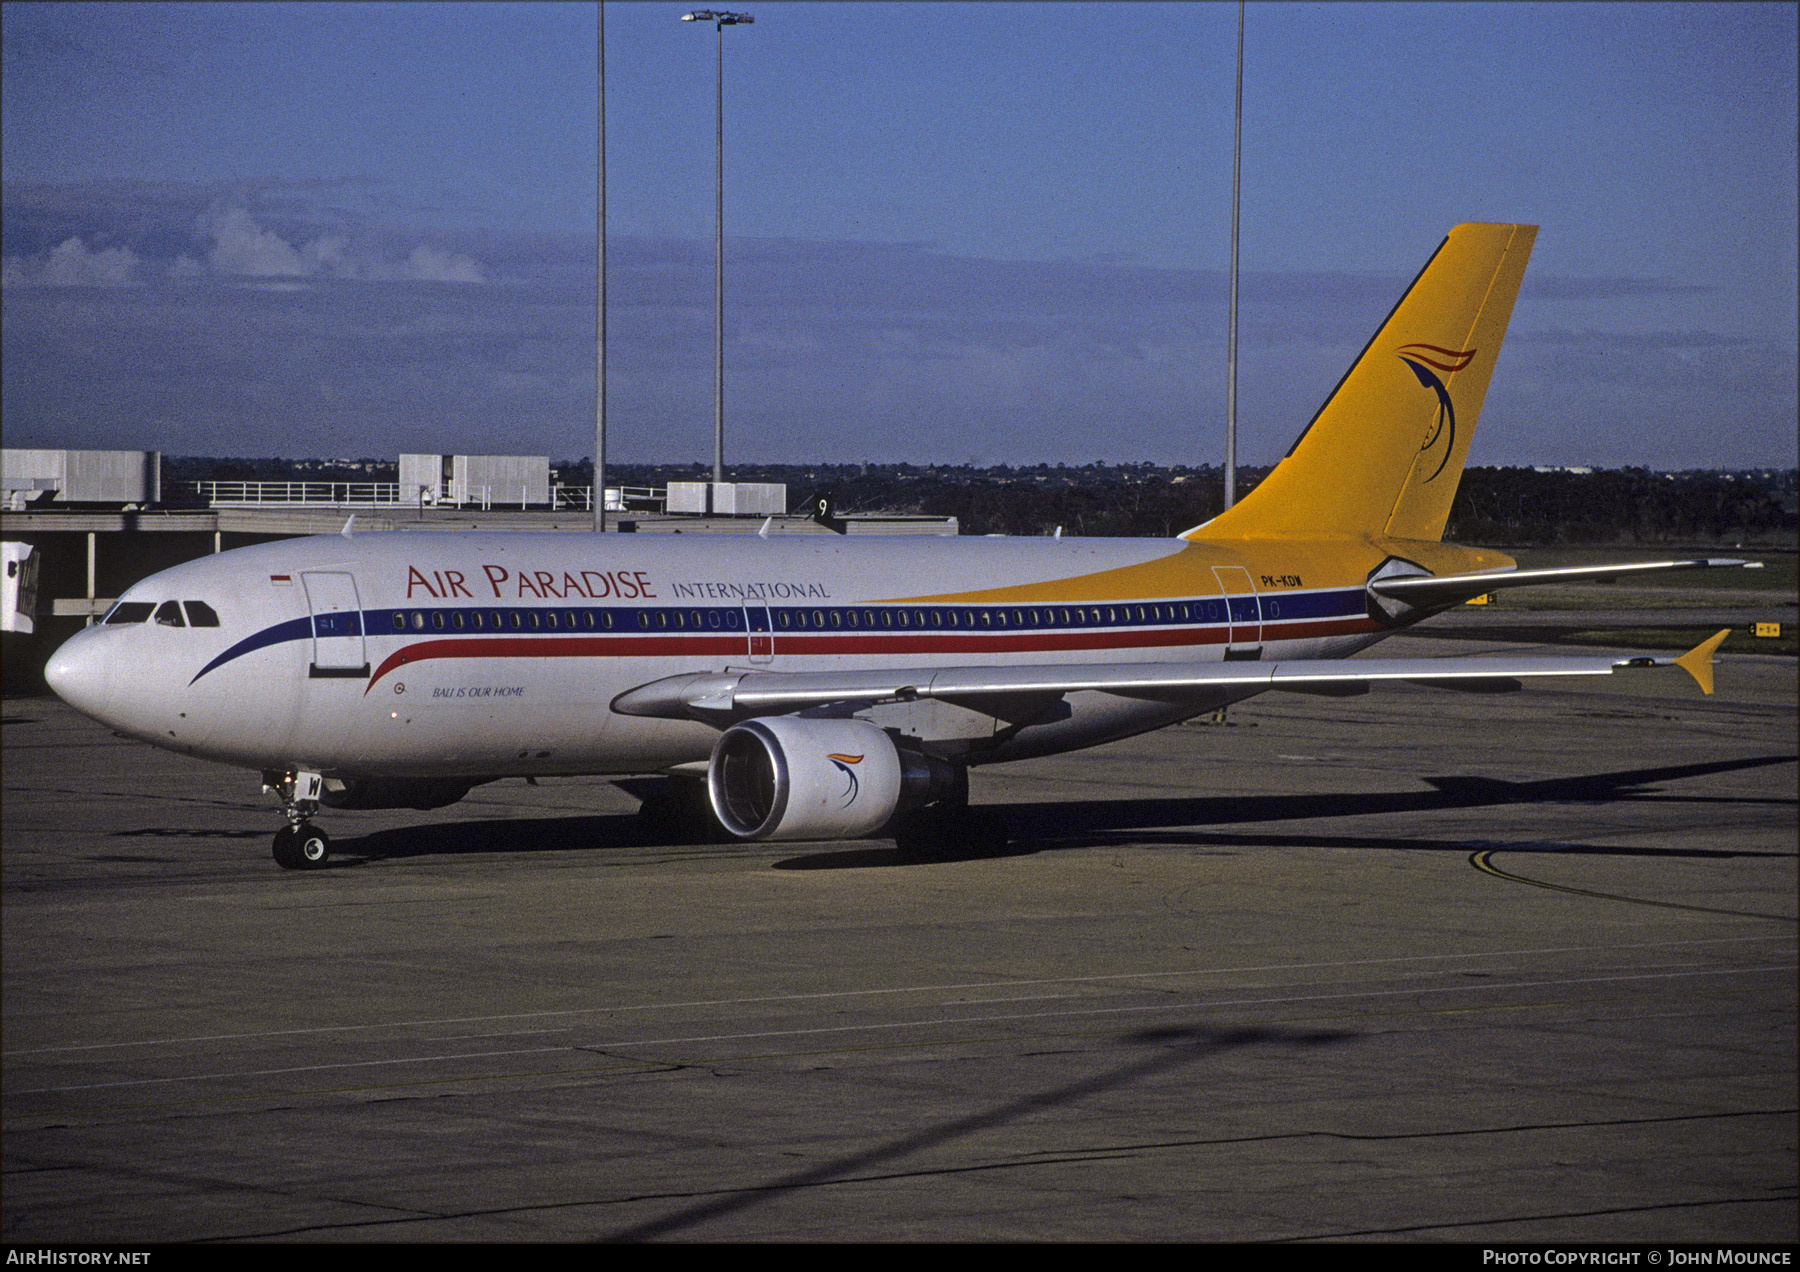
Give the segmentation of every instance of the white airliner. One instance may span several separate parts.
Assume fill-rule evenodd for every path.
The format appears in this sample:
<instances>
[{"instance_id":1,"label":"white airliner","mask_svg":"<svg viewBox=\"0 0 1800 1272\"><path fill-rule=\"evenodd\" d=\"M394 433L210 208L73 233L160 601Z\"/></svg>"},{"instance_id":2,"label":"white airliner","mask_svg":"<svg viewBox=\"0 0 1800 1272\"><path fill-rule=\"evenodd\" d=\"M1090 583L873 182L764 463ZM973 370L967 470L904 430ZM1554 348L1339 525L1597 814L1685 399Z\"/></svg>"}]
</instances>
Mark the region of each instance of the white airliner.
<instances>
[{"instance_id":1,"label":"white airliner","mask_svg":"<svg viewBox=\"0 0 1800 1272\"><path fill-rule=\"evenodd\" d=\"M758 840L840 840L891 832L909 849L994 830L966 808L969 767L1078 749L1149 730L1272 690L1342 696L1391 680L1487 692L1515 688L1523 678L1592 675L1676 663L1710 690L1713 639L1677 660L1604 656L1351 659L1389 633L1484 592L1524 584L1743 562L1696 560L1524 572L1502 554L1440 542L1474 427L1536 231L1531 226L1470 224L1454 228L1285 458L1237 507L1173 540L349 533L242 548L165 570L130 588L105 617L58 649L46 670L51 687L74 707L121 732L165 748L261 772L287 812L273 855L290 869L323 865L330 841L311 821L320 806L433 808L459 800L475 785L508 776L672 774L732 836Z\"/></svg>"}]
</instances>

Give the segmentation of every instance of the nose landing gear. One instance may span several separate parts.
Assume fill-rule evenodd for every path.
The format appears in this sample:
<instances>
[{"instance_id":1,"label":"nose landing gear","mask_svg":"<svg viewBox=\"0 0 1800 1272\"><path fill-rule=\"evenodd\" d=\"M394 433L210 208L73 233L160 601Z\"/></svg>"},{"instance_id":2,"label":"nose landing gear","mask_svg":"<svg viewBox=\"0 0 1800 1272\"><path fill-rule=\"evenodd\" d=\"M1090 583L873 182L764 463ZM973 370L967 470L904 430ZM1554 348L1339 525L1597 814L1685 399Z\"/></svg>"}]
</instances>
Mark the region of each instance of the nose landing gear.
<instances>
[{"instance_id":1,"label":"nose landing gear","mask_svg":"<svg viewBox=\"0 0 1800 1272\"><path fill-rule=\"evenodd\" d=\"M273 858L282 868L295 870L317 869L325 864L329 856L329 835L310 824L310 817L317 812L323 783L322 774L304 771L284 771L264 773L264 790L276 795L283 803L283 810L289 824L274 835Z\"/></svg>"}]
</instances>

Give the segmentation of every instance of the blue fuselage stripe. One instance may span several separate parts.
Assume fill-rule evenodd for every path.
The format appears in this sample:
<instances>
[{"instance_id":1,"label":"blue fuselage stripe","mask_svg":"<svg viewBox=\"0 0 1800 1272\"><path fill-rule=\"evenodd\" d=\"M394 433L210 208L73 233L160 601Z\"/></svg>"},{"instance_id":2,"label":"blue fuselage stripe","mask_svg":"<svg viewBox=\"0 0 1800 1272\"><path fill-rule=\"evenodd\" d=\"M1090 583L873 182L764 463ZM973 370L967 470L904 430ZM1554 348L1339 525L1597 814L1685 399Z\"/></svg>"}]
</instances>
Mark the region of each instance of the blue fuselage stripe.
<instances>
[{"instance_id":1,"label":"blue fuselage stripe","mask_svg":"<svg viewBox=\"0 0 1800 1272\"><path fill-rule=\"evenodd\" d=\"M1170 645L1193 644L1193 633L1261 622L1267 638L1278 639L1287 625L1367 617L1364 591L1358 588L1180 600L990 605L812 605L767 607L770 636L1019 636L1061 632L1168 631ZM255 650L314 637L491 638L529 636L692 636L748 635L742 606L597 607L536 605L380 608L289 619L240 640L207 663L190 683Z\"/></svg>"}]
</instances>

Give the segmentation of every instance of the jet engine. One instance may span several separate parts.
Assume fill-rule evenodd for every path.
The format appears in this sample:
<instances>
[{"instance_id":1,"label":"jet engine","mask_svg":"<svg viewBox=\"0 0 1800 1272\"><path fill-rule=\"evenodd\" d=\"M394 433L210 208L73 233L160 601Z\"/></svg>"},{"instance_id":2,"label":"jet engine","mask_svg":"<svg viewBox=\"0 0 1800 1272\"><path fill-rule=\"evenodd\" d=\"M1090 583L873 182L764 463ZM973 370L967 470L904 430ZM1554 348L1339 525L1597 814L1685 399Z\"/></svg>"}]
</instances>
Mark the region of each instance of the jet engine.
<instances>
[{"instance_id":1,"label":"jet engine","mask_svg":"<svg viewBox=\"0 0 1800 1272\"><path fill-rule=\"evenodd\" d=\"M358 810L401 808L424 810L446 806L462 799L482 779L382 777L378 778L326 777L322 785L318 801L327 807Z\"/></svg>"},{"instance_id":2,"label":"jet engine","mask_svg":"<svg viewBox=\"0 0 1800 1272\"><path fill-rule=\"evenodd\" d=\"M739 838L761 840L858 839L875 833L897 813L940 799L958 789L957 772L950 763L915 751L901 750L881 728L864 720L785 716L744 721L725 731L715 743L708 770L708 789L712 807L723 827Z\"/></svg>"}]
</instances>

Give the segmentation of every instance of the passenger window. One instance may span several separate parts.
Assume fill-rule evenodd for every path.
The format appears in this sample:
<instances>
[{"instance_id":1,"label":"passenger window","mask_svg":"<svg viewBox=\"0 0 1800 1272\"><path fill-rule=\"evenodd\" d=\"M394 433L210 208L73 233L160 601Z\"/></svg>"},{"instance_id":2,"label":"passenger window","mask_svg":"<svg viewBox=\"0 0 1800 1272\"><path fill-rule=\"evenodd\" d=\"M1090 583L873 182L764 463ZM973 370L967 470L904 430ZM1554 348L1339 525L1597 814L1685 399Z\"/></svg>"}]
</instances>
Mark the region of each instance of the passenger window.
<instances>
[{"instance_id":1,"label":"passenger window","mask_svg":"<svg viewBox=\"0 0 1800 1272\"><path fill-rule=\"evenodd\" d=\"M158 606L154 614L154 621L159 625L179 628L186 626L178 601L167 601Z\"/></svg>"},{"instance_id":2,"label":"passenger window","mask_svg":"<svg viewBox=\"0 0 1800 1272\"><path fill-rule=\"evenodd\" d=\"M153 603L143 602L118 602L105 617L103 621L106 625L118 625L142 623L149 618L154 608Z\"/></svg>"},{"instance_id":3,"label":"passenger window","mask_svg":"<svg viewBox=\"0 0 1800 1272\"><path fill-rule=\"evenodd\" d=\"M406 623L406 618L404 612L395 612L393 615L393 626L396 631L404 630Z\"/></svg>"},{"instance_id":4,"label":"passenger window","mask_svg":"<svg viewBox=\"0 0 1800 1272\"><path fill-rule=\"evenodd\" d=\"M443 613L440 611L432 614L431 618L433 629L442 630L445 625L445 618Z\"/></svg>"}]
</instances>

